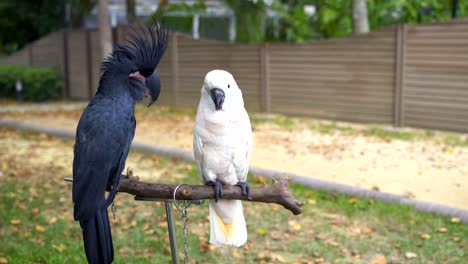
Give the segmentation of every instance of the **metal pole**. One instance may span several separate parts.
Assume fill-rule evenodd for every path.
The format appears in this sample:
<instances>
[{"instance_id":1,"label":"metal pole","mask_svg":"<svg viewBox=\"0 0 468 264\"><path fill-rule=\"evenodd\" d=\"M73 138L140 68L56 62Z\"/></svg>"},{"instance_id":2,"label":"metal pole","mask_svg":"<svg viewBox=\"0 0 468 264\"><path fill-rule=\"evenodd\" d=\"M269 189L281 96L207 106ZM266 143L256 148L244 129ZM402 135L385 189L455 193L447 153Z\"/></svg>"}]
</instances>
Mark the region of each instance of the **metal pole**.
<instances>
[{"instance_id":1,"label":"metal pole","mask_svg":"<svg viewBox=\"0 0 468 264\"><path fill-rule=\"evenodd\" d=\"M172 203L166 200L165 203L166 212L167 220L168 232L170 241L170 245L172 258L172 262L173 264L177 264L179 263L178 258L176 242L176 239L174 229L172 213Z\"/></svg>"}]
</instances>

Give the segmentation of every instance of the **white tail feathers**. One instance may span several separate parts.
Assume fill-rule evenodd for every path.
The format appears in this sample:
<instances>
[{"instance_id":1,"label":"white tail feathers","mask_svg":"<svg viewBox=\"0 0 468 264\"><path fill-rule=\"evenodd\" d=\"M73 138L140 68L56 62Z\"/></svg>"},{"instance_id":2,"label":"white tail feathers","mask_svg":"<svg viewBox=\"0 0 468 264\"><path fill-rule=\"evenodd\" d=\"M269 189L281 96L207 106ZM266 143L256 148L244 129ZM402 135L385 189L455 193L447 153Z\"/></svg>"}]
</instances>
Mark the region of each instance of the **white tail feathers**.
<instances>
[{"instance_id":1,"label":"white tail feathers","mask_svg":"<svg viewBox=\"0 0 468 264\"><path fill-rule=\"evenodd\" d=\"M224 245L240 247L246 243L247 239L247 232L245 220L243 213L243 209L241 201L237 200L219 200L218 203L211 201L209 207L211 233L210 238L210 243L219 246Z\"/></svg>"}]
</instances>

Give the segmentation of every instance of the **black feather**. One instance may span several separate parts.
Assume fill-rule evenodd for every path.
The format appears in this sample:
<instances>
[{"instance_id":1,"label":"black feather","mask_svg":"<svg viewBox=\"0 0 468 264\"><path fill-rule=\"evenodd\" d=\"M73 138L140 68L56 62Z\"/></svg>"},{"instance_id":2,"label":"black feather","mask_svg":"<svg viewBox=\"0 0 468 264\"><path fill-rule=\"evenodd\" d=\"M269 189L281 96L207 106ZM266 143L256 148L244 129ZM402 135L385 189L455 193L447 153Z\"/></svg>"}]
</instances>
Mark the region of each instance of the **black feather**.
<instances>
[{"instance_id":1,"label":"black feather","mask_svg":"<svg viewBox=\"0 0 468 264\"><path fill-rule=\"evenodd\" d=\"M167 48L168 42L168 30L161 24L157 23L155 24L146 25L146 27L140 26L136 28L132 27L127 39L126 43L118 44L113 51L103 62L101 66L101 78L100 85L104 78L105 79L110 78L114 69L119 66L126 65L130 65L132 66L146 77L149 77L157 67L161 59Z\"/></svg>"},{"instance_id":2,"label":"black feather","mask_svg":"<svg viewBox=\"0 0 468 264\"><path fill-rule=\"evenodd\" d=\"M156 24L145 28L134 29L127 43L118 45L102 64L102 74L97 94L93 97L81 116L77 129L73 165L73 186L72 195L74 206L74 219L80 222L82 230L85 251L88 262L92 264L107 264L112 263L114 256L112 238L107 209L114 200L119 183L136 129L135 112L135 103L143 98L144 92L148 89L152 98L150 103L154 102L158 97L160 89L160 79L156 69L167 47L167 31L160 25ZM144 82L130 78L128 74L138 71L147 78ZM106 198L106 186L111 186L111 190Z\"/></svg>"}]
</instances>

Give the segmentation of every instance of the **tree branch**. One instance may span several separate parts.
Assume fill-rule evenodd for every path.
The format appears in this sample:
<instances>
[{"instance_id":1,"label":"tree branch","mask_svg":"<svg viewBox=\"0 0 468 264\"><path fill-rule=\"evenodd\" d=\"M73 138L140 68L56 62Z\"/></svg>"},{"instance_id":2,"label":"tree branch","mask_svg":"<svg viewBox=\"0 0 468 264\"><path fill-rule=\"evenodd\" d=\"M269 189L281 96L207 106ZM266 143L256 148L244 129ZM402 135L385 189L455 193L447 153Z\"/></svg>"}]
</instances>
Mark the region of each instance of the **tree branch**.
<instances>
[{"instance_id":1,"label":"tree branch","mask_svg":"<svg viewBox=\"0 0 468 264\"><path fill-rule=\"evenodd\" d=\"M295 199L291 194L289 190L289 184L292 178L286 177L281 177L274 180L272 184L251 188L252 200L248 200L246 196L242 194L241 189L236 186L231 186L225 185L223 188L223 199L243 200L253 202L276 203L291 211L294 215L298 215L302 213L303 202ZM177 185L167 184L158 184L139 181L138 177L133 176L132 171L128 170L127 175L122 175L119 187L117 192L131 194L143 198L173 199L173 194ZM202 185L187 185L183 184L177 189L176 200L193 200L214 199L215 196L213 187Z\"/></svg>"},{"instance_id":2,"label":"tree branch","mask_svg":"<svg viewBox=\"0 0 468 264\"><path fill-rule=\"evenodd\" d=\"M248 200L246 196L242 194L240 187L227 185L223 186L223 199L241 200L251 202L275 203L281 205L286 209L290 211L295 215L302 214L304 202L294 199L289 190L290 177L283 176L273 180L273 184L267 184L259 187L251 188L252 200ZM127 193L140 198L151 198L172 200L174 191L178 185L168 184L162 184L150 183L139 181L138 177L134 176L130 168L126 175L122 175L118 189L118 193ZM214 199L215 195L213 187L202 185L191 185L183 184L177 189L176 200L197 200ZM66 181L73 181L72 178L65 178ZM110 190L110 186L108 186L108 191Z\"/></svg>"}]
</instances>

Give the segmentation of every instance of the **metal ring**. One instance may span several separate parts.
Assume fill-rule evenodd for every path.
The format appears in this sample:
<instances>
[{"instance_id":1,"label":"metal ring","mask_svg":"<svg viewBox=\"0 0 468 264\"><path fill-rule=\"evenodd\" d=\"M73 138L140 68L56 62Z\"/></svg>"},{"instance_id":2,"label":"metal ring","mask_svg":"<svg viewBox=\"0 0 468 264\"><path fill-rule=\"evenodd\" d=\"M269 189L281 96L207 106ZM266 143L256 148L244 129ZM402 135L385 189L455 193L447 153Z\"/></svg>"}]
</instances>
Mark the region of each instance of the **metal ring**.
<instances>
[{"instance_id":1,"label":"metal ring","mask_svg":"<svg viewBox=\"0 0 468 264\"><path fill-rule=\"evenodd\" d=\"M176 195L178 188L184 185L188 185L186 184L179 184L179 186L178 184L174 190L173 197L174 203L178 202L176 200Z\"/></svg>"}]
</instances>

